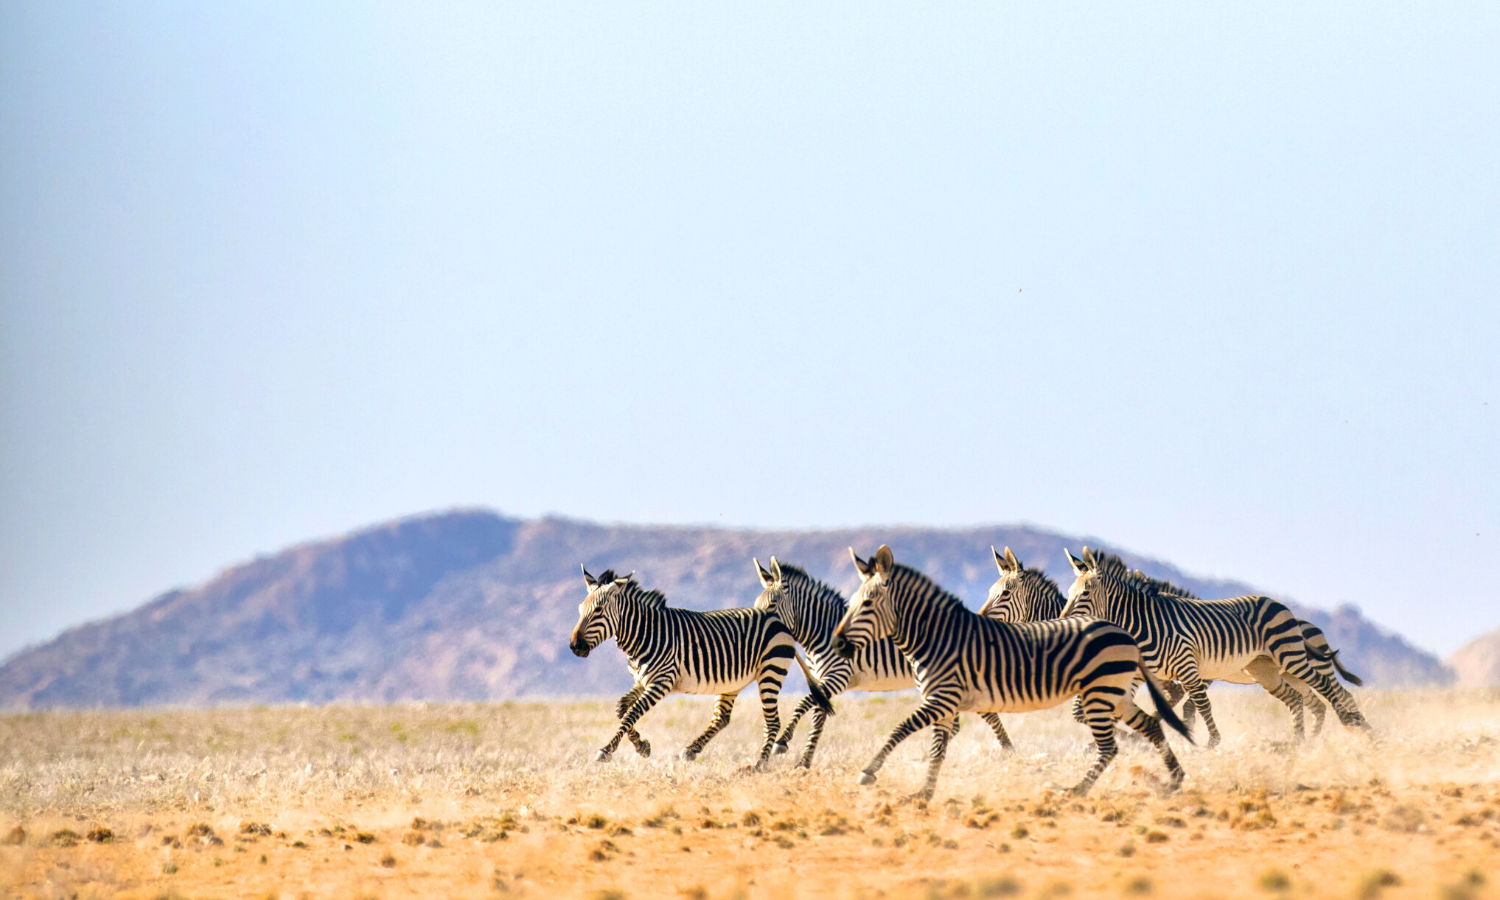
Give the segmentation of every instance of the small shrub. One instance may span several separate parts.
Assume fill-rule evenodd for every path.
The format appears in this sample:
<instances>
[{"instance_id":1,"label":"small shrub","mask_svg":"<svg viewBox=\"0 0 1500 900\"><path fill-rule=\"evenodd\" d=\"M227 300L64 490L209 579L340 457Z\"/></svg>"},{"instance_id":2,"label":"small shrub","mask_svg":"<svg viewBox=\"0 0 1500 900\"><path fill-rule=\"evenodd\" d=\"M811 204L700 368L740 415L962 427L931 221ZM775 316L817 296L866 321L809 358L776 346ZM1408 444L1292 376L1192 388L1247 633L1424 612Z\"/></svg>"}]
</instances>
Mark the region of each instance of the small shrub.
<instances>
[{"instance_id":1,"label":"small shrub","mask_svg":"<svg viewBox=\"0 0 1500 900\"><path fill-rule=\"evenodd\" d=\"M1395 873L1386 869L1379 869L1369 873L1361 880L1358 892L1358 896L1364 900L1372 900L1380 895L1384 888L1401 885L1402 879Z\"/></svg>"},{"instance_id":2,"label":"small shrub","mask_svg":"<svg viewBox=\"0 0 1500 900\"><path fill-rule=\"evenodd\" d=\"M175 874L179 871L179 867L175 861L169 860L162 864L161 871L164 875L170 875Z\"/></svg>"},{"instance_id":3,"label":"small shrub","mask_svg":"<svg viewBox=\"0 0 1500 900\"><path fill-rule=\"evenodd\" d=\"M1022 884L1012 876L1006 875L995 877L979 879L975 885L975 895L982 898L1008 897L1020 894L1022 890Z\"/></svg>"},{"instance_id":4,"label":"small shrub","mask_svg":"<svg viewBox=\"0 0 1500 900\"><path fill-rule=\"evenodd\" d=\"M376 837L370 832L357 832L354 836L355 841L362 844L370 844L376 842Z\"/></svg>"},{"instance_id":5,"label":"small shrub","mask_svg":"<svg viewBox=\"0 0 1500 900\"><path fill-rule=\"evenodd\" d=\"M1285 891L1291 887L1291 878L1283 871L1276 868L1271 868L1262 872L1257 881L1257 886L1261 889L1267 891Z\"/></svg>"},{"instance_id":6,"label":"small shrub","mask_svg":"<svg viewBox=\"0 0 1500 900\"><path fill-rule=\"evenodd\" d=\"M114 841L115 836L111 829L102 826L91 829L87 834L88 840L97 843L110 843Z\"/></svg>"},{"instance_id":7,"label":"small shrub","mask_svg":"<svg viewBox=\"0 0 1500 900\"><path fill-rule=\"evenodd\" d=\"M379 862L382 867L388 868L392 868L398 863L395 857L391 852L387 851L382 857Z\"/></svg>"},{"instance_id":8,"label":"small shrub","mask_svg":"<svg viewBox=\"0 0 1500 900\"><path fill-rule=\"evenodd\" d=\"M584 824L591 829L603 829L608 823L607 819L603 816L598 814L591 814L583 820Z\"/></svg>"},{"instance_id":9,"label":"small shrub","mask_svg":"<svg viewBox=\"0 0 1500 900\"><path fill-rule=\"evenodd\" d=\"M64 848L75 846L78 842L78 835L70 829L65 828L54 832L51 837L51 843L55 846Z\"/></svg>"},{"instance_id":10,"label":"small shrub","mask_svg":"<svg viewBox=\"0 0 1500 900\"><path fill-rule=\"evenodd\" d=\"M20 845L24 843L26 838L26 832L22 826L16 824L7 834L3 843L10 845Z\"/></svg>"},{"instance_id":11,"label":"small shrub","mask_svg":"<svg viewBox=\"0 0 1500 900\"><path fill-rule=\"evenodd\" d=\"M1018 840L1026 838L1030 833L1026 826L1018 824L1010 831L1010 838Z\"/></svg>"},{"instance_id":12,"label":"small shrub","mask_svg":"<svg viewBox=\"0 0 1500 900\"><path fill-rule=\"evenodd\" d=\"M1141 896L1149 895L1154 891L1154 884L1150 878L1144 875L1140 875L1133 878L1126 882L1123 889L1126 894Z\"/></svg>"},{"instance_id":13,"label":"small shrub","mask_svg":"<svg viewBox=\"0 0 1500 900\"><path fill-rule=\"evenodd\" d=\"M1117 851L1119 855L1127 858L1133 856L1137 849L1135 841L1132 839L1124 842Z\"/></svg>"},{"instance_id":14,"label":"small shrub","mask_svg":"<svg viewBox=\"0 0 1500 900\"><path fill-rule=\"evenodd\" d=\"M1147 843L1163 843L1169 840L1169 836L1164 832L1160 830L1153 829L1145 833L1145 839Z\"/></svg>"}]
</instances>

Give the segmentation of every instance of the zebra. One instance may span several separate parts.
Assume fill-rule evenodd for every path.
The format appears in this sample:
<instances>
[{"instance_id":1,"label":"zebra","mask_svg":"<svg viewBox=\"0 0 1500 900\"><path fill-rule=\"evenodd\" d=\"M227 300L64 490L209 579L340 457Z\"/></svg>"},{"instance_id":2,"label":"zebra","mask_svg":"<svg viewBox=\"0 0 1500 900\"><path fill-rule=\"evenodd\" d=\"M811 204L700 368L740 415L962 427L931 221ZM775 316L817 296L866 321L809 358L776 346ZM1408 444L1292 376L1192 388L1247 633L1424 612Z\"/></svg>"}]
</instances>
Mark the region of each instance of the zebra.
<instances>
[{"instance_id":1,"label":"zebra","mask_svg":"<svg viewBox=\"0 0 1500 900\"><path fill-rule=\"evenodd\" d=\"M979 614L1003 621L1036 621L1060 617L1066 598L1056 584L1041 571L1024 567L1008 546L1003 554L991 547L999 573ZM1339 662L1336 651L1331 650L1322 629L1301 619L1297 620L1315 667L1331 675L1330 667L1352 684L1361 685L1362 681ZM1309 708L1315 718L1314 735L1321 733L1326 709L1311 686L1287 673L1281 673L1281 677L1298 691L1304 707ZM1150 578L1138 569L1128 575L1151 590L1188 600L1201 600L1194 593L1165 581ZM1188 694L1179 682L1164 680L1162 684L1173 707ZM1181 718L1190 729L1195 719L1196 705L1190 700L1183 707ZM1246 671L1223 680L1246 684L1255 683L1255 679ZM1295 732L1300 738L1303 733L1301 708L1293 708Z\"/></svg>"},{"instance_id":2,"label":"zebra","mask_svg":"<svg viewBox=\"0 0 1500 900\"><path fill-rule=\"evenodd\" d=\"M1331 677L1336 674L1355 686L1363 686L1363 680L1346 668L1338 659L1338 651L1332 649L1322 629L1307 620L1296 619L1304 640L1308 647L1311 664ZM1289 673L1282 672L1280 677L1300 693L1302 708L1292 708L1295 735L1299 740L1304 736L1303 711L1310 711L1314 717L1313 736L1319 735L1325 723L1326 708L1312 687ZM1164 580L1151 578L1137 568L1130 575L1153 590L1187 600L1202 600L1195 593ZM1186 696L1186 691L1177 681L1165 681L1164 685L1170 701L1174 706ZM1190 699L1183 704L1182 719L1191 729L1195 720L1196 705ZM1250 684L1257 682L1247 671L1235 679L1223 679L1229 683ZM1211 682L1205 680L1205 687Z\"/></svg>"},{"instance_id":3,"label":"zebra","mask_svg":"<svg viewBox=\"0 0 1500 900\"><path fill-rule=\"evenodd\" d=\"M633 729L636 722L668 693L718 694L714 715L707 729L681 752L684 759L695 760L706 744L728 724L738 692L752 682L758 682L765 729L764 741L754 768L763 769L779 729L778 701L780 689L794 657L803 666L815 704L826 716L834 713L826 694L796 654L794 636L774 613L752 608L736 608L705 612L668 607L662 592L645 590L629 575L617 578L612 570L606 570L596 579L581 566L588 592L579 607L579 619L568 644L575 656L586 658L593 649L612 635L628 659L636 684L616 704L621 727L595 757L600 763L609 761L623 736L628 735L639 754L649 757L650 745Z\"/></svg>"},{"instance_id":4,"label":"zebra","mask_svg":"<svg viewBox=\"0 0 1500 900\"><path fill-rule=\"evenodd\" d=\"M849 661L832 651L833 630L848 607L846 599L834 589L807 574L801 567L781 563L772 555L769 568L763 568L757 559L752 560L764 590L754 603L756 608L774 611L789 628L810 659L810 667L830 698L846 690L889 691L913 688L916 683L910 664L890 639L874 642ZM775 753L784 753L800 719L816 705L812 695L799 702L776 743ZM826 714L816 709L805 749L797 765L809 769L823 730ZM981 717L989 724L1004 750L1015 750L997 714L985 712Z\"/></svg>"},{"instance_id":5,"label":"zebra","mask_svg":"<svg viewBox=\"0 0 1500 900\"><path fill-rule=\"evenodd\" d=\"M834 632L834 651L849 659L874 642L890 637L911 662L923 702L899 725L858 778L861 784L872 784L884 760L904 738L929 725L935 726L926 781L917 798L930 799L960 711L1025 711L1051 708L1078 694L1083 697L1084 715L1098 751L1098 759L1072 792L1085 795L1118 752L1113 725L1122 720L1157 746L1171 776L1169 790L1178 790L1185 775L1163 734L1161 721L1189 738L1185 727L1167 705L1161 687L1144 663L1140 648L1126 631L1101 620L1078 617L1031 623L1007 623L980 616L919 571L895 562L890 548L883 544L868 563L850 551L862 581ZM1161 719L1146 714L1132 702L1133 688L1143 679Z\"/></svg>"},{"instance_id":6,"label":"zebra","mask_svg":"<svg viewBox=\"0 0 1500 900\"><path fill-rule=\"evenodd\" d=\"M1213 720L1205 689L1206 680L1232 680L1245 672L1293 710L1295 719L1300 721L1301 695L1281 674L1287 673L1310 685L1329 702L1346 728L1370 729L1350 694L1335 680L1312 664L1321 660L1309 650L1296 619L1284 605L1266 596L1249 596L1217 601L1188 600L1158 591L1137 580L1118 557L1083 549L1083 560L1066 553L1076 575L1063 615L1103 618L1125 629L1138 641L1147 664L1160 678L1180 681L1203 718L1210 736L1208 747L1213 748L1222 740Z\"/></svg>"}]
</instances>

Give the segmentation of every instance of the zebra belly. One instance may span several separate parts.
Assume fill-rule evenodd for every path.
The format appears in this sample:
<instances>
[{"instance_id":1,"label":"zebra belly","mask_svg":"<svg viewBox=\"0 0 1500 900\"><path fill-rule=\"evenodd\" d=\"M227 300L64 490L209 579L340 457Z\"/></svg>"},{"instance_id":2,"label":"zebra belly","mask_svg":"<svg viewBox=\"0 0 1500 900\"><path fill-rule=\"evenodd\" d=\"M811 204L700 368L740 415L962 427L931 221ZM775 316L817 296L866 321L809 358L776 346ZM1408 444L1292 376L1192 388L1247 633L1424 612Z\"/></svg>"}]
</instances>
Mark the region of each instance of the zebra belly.
<instances>
[{"instance_id":1,"label":"zebra belly","mask_svg":"<svg viewBox=\"0 0 1500 900\"><path fill-rule=\"evenodd\" d=\"M916 683L914 678L909 674L897 676L885 675L872 672L862 672L856 671L852 675L845 690L876 691L894 691L914 687Z\"/></svg>"},{"instance_id":2,"label":"zebra belly","mask_svg":"<svg viewBox=\"0 0 1500 900\"><path fill-rule=\"evenodd\" d=\"M1238 684L1255 684L1255 680L1246 669L1254 660L1267 654L1257 652L1243 653L1220 659L1198 659L1199 677L1205 681L1219 681Z\"/></svg>"},{"instance_id":3,"label":"zebra belly","mask_svg":"<svg viewBox=\"0 0 1500 900\"><path fill-rule=\"evenodd\" d=\"M970 690L960 697L958 707L959 711L988 712L1022 712L1048 709L1063 703L1078 693L1077 690L1059 691L1041 695L1022 697L1009 697L996 690L980 688Z\"/></svg>"},{"instance_id":4,"label":"zebra belly","mask_svg":"<svg viewBox=\"0 0 1500 900\"><path fill-rule=\"evenodd\" d=\"M717 680L703 679L693 674L682 674L673 687L673 692L680 693L717 695L731 693L737 693L756 680L753 674L746 674L742 677L726 680Z\"/></svg>"}]
</instances>

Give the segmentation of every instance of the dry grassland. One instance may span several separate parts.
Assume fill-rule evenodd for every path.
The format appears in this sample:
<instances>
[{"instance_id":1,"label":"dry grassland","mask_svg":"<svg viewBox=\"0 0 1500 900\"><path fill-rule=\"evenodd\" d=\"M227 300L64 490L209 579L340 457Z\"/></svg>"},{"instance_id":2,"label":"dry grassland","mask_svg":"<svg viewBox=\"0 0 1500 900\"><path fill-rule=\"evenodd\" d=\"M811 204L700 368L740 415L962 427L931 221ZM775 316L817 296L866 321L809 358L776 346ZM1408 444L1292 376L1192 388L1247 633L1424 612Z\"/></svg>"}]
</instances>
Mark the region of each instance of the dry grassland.
<instances>
[{"instance_id":1,"label":"dry grassland","mask_svg":"<svg viewBox=\"0 0 1500 900\"><path fill-rule=\"evenodd\" d=\"M1120 757L1086 800L1060 794L1089 764L1088 734L1061 710L1005 717L1020 752L1004 755L979 720L967 716L931 804L902 802L920 784L926 734L902 745L872 788L857 787L853 776L915 699L908 695L839 700L813 772L795 772L784 755L764 774L743 774L757 742L757 709L743 701L733 725L693 764L673 756L707 722L711 698L670 699L642 723L657 755L641 760L625 745L610 765L590 761L612 730L611 704L589 702L70 713L0 716L0 884L5 898L170 897L390 898L411 897L977 897L1500 898L1500 692L1483 692L1361 692L1360 699L1379 735L1373 743L1338 727L1299 748L1289 746L1287 715L1263 693L1215 692L1216 711L1227 741L1219 750L1180 749L1189 782L1179 795L1156 795L1160 761L1141 741L1126 741Z\"/></svg>"}]
</instances>

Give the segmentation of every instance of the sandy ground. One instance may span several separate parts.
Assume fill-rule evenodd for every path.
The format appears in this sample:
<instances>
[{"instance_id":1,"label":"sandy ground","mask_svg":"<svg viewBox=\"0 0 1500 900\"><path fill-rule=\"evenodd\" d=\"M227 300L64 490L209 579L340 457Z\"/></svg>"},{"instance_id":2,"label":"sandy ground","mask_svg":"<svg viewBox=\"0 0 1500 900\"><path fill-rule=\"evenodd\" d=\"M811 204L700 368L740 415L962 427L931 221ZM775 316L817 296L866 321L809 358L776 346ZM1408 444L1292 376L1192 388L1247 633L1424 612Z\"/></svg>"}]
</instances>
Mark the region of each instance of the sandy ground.
<instances>
[{"instance_id":1,"label":"sandy ground","mask_svg":"<svg viewBox=\"0 0 1500 900\"><path fill-rule=\"evenodd\" d=\"M1286 714L1264 695L1233 691L1213 695L1226 743L1213 752L1177 744L1189 778L1181 794L1157 794L1160 761L1143 742L1130 742L1088 798L1063 794L1090 762L1087 734L1060 710L1005 717L1019 751L1004 754L977 718L965 721L931 804L904 800L920 784L926 734L897 750L872 788L853 779L889 729L916 702L910 694L839 700L812 772L794 771L784 755L765 773L743 773L759 738L754 704L692 764L674 756L708 719L710 699L670 700L642 723L656 752L641 760L625 745L611 764L590 761L611 731L610 704L587 702L78 713L0 716L0 895L7 898L168 897L984 897L1500 897L1500 692L1361 692L1358 698L1378 731L1374 741L1331 727L1323 736L1294 747Z\"/></svg>"}]
</instances>

